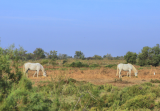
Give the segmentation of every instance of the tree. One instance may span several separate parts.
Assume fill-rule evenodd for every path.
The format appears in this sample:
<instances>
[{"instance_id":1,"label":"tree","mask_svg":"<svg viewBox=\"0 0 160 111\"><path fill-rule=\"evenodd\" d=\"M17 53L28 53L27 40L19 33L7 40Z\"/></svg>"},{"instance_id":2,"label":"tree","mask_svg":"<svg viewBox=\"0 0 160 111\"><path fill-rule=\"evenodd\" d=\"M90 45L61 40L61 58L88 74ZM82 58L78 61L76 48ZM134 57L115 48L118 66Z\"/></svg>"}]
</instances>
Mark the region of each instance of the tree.
<instances>
[{"instance_id":1,"label":"tree","mask_svg":"<svg viewBox=\"0 0 160 111\"><path fill-rule=\"evenodd\" d=\"M49 59L57 59L58 57L57 55L57 51L53 50L52 52L51 50L48 56Z\"/></svg>"},{"instance_id":2,"label":"tree","mask_svg":"<svg viewBox=\"0 0 160 111\"><path fill-rule=\"evenodd\" d=\"M34 59L34 54L32 53L27 53L25 56L26 60Z\"/></svg>"},{"instance_id":3,"label":"tree","mask_svg":"<svg viewBox=\"0 0 160 111\"><path fill-rule=\"evenodd\" d=\"M124 59L125 59L127 63L135 64L136 62L137 54L132 52L128 51L124 57Z\"/></svg>"},{"instance_id":4,"label":"tree","mask_svg":"<svg viewBox=\"0 0 160 111\"><path fill-rule=\"evenodd\" d=\"M139 53L138 58L138 63L140 66L149 65L151 64L151 60L153 55L151 51L151 48L147 46L145 48L144 46L142 50L141 51L143 52Z\"/></svg>"},{"instance_id":5,"label":"tree","mask_svg":"<svg viewBox=\"0 0 160 111\"><path fill-rule=\"evenodd\" d=\"M155 44L157 45L155 46L151 49L151 53L153 53L155 55L159 55L160 53L160 48L159 44Z\"/></svg>"},{"instance_id":6,"label":"tree","mask_svg":"<svg viewBox=\"0 0 160 111\"><path fill-rule=\"evenodd\" d=\"M118 57L113 57L113 59L118 60L124 60L124 56L116 56Z\"/></svg>"},{"instance_id":7,"label":"tree","mask_svg":"<svg viewBox=\"0 0 160 111\"><path fill-rule=\"evenodd\" d=\"M41 48L36 48L34 52L33 52L36 59L40 59L45 58L45 53L43 49Z\"/></svg>"},{"instance_id":8,"label":"tree","mask_svg":"<svg viewBox=\"0 0 160 111\"><path fill-rule=\"evenodd\" d=\"M107 55L104 55L103 58L106 58L112 60L114 58L111 56L112 55L107 53Z\"/></svg>"},{"instance_id":9,"label":"tree","mask_svg":"<svg viewBox=\"0 0 160 111\"><path fill-rule=\"evenodd\" d=\"M18 50L18 55L19 55L21 60L25 60L27 58L25 56L27 51L25 50L24 49L22 46L18 46L20 47Z\"/></svg>"},{"instance_id":10,"label":"tree","mask_svg":"<svg viewBox=\"0 0 160 111\"><path fill-rule=\"evenodd\" d=\"M103 58L102 57L98 55L94 55L93 58L97 60L102 60Z\"/></svg>"},{"instance_id":11,"label":"tree","mask_svg":"<svg viewBox=\"0 0 160 111\"><path fill-rule=\"evenodd\" d=\"M58 59L67 59L68 55L67 57L67 54L63 54L59 53Z\"/></svg>"},{"instance_id":12,"label":"tree","mask_svg":"<svg viewBox=\"0 0 160 111\"><path fill-rule=\"evenodd\" d=\"M17 51L16 50L17 56L19 56L19 59L24 60L25 60L25 56L27 51L23 49L25 48L21 47L23 46L19 46L18 50L17 47L15 50L15 45L13 44L11 45L6 49L3 49L3 54L8 54L10 58L10 59L14 59L12 58L16 55L13 55L16 53L13 53L16 49Z\"/></svg>"},{"instance_id":13,"label":"tree","mask_svg":"<svg viewBox=\"0 0 160 111\"><path fill-rule=\"evenodd\" d=\"M150 64L154 66L158 66L160 62L160 48L159 44L155 44L157 45L155 46L151 49L151 54L152 52L151 56L151 60Z\"/></svg>"},{"instance_id":14,"label":"tree","mask_svg":"<svg viewBox=\"0 0 160 111\"><path fill-rule=\"evenodd\" d=\"M153 55L152 60L151 62L152 66L158 66L160 63L160 55Z\"/></svg>"},{"instance_id":15,"label":"tree","mask_svg":"<svg viewBox=\"0 0 160 111\"><path fill-rule=\"evenodd\" d=\"M79 51L76 51L74 57L74 58L79 59L84 59L84 55L83 52Z\"/></svg>"}]
</instances>

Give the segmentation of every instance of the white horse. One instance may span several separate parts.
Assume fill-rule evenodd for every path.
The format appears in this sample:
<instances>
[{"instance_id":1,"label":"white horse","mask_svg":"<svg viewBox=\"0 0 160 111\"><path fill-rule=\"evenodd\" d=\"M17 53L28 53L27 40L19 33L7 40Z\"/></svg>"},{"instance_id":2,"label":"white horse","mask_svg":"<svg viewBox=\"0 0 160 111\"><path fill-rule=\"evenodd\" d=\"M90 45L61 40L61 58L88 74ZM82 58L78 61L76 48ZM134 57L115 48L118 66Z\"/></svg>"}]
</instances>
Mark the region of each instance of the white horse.
<instances>
[{"instance_id":1,"label":"white horse","mask_svg":"<svg viewBox=\"0 0 160 111\"><path fill-rule=\"evenodd\" d=\"M129 72L130 78L131 76L131 70L133 70L135 74L136 77L138 73L138 72L135 67L131 64L130 63L126 64L121 63L117 65L117 70L116 77L118 74L118 69L119 71L119 78L123 77L121 76L121 72L122 70L126 71L130 71L128 72L127 73L127 77Z\"/></svg>"},{"instance_id":2,"label":"white horse","mask_svg":"<svg viewBox=\"0 0 160 111\"><path fill-rule=\"evenodd\" d=\"M27 71L30 70L35 70L36 71L33 76L34 77L37 72L37 78L38 76L39 70L42 70L43 74L43 76L47 77L46 76L46 73L43 67L40 63L26 63L23 65L23 69L24 75L29 72Z\"/></svg>"}]
</instances>

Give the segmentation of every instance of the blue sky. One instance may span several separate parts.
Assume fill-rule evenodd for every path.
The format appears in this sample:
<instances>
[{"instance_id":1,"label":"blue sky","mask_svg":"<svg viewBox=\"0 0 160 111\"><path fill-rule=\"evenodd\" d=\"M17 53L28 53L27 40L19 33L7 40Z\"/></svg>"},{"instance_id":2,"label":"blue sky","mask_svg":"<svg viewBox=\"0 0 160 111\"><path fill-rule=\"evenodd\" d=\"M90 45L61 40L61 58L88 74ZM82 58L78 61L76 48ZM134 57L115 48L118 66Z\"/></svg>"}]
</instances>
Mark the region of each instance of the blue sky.
<instances>
[{"instance_id":1,"label":"blue sky","mask_svg":"<svg viewBox=\"0 0 160 111\"><path fill-rule=\"evenodd\" d=\"M48 53L51 50L55 50L62 54L66 54L70 56L74 56L75 51L82 51L86 57L93 56L96 54L102 56L108 53L114 56L123 56L129 51L139 53L144 46L152 47L160 43L160 0L0 0L0 32L1 42L0 47L6 48L14 43L18 49L19 45L29 52L33 52L37 48L41 48Z\"/></svg>"}]
</instances>

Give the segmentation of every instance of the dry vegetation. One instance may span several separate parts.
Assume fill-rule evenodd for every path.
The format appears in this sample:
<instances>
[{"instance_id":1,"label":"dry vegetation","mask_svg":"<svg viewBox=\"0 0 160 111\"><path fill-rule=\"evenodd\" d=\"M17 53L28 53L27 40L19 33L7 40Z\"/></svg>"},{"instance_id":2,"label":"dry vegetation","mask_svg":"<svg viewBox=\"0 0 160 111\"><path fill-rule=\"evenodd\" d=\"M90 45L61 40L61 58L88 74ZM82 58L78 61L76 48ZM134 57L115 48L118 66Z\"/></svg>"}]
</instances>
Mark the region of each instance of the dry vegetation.
<instances>
[{"instance_id":1,"label":"dry vegetation","mask_svg":"<svg viewBox=\"0 0 160 111\"><path fill-rule=\"evenodd\" d=\"M33 78L34 71L29 71L29 78L36 83L40 81L51 80L51 77L54 78L58 76L61 76L65 78L71 78L75 79L79 81L85 81L90 82L96 85L102 85L108 83L117 86L121 86L121 87L134 85L135 84L140 84L145 82L149 82L152 79L160 79L160 73L159 75L160 70L160 66L156 67L146 66L142 67L135 65L133 65L137 68L138 72L138 77L137 79L134 75L134 73L132 70L131 78L127 77L127 72L123 71L122 72L122 80L121 82L117 81L119 80L119 77L115 75L117 71L116 66L115 66L111 68L105 67L108 64L112 64L125 63L125 61L123 60L80 60L81 62L89 64L97 64L101 65L101 67L93 68L88 68L84 67L80 68L64 67L63 68L62 62L64 61L60 60L57 60L57 63L61 63L59 65L55 66L53 66L49 64L45 64L44 67L47 72L47 76L48 75L46 78L42 76L42 72L40 70L39 77L40 78L35 77ZM71 63L76 61L72 59L71 59L66 63ZM41 61L37 61L35 62L39 62ZM155 71L155 76L154 74Z\"/></svg>"}]
</instances>

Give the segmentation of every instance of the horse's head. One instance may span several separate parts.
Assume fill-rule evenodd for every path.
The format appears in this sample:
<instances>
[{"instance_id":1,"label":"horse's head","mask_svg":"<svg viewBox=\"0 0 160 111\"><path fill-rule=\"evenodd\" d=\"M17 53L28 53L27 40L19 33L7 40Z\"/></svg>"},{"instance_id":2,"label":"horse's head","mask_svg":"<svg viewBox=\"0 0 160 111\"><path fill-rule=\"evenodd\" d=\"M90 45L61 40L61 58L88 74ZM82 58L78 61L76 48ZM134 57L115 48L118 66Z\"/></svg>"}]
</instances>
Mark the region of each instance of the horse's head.
<instances>
[{"instance_id":1,"label":"horse's head","mask_svg":"<svg viewBox=\"0 0 160 111\"><path fill-rule=\"evenodd\" d=\"M135 76L138 76L138 72L137 73L136 71Z\"/></svg>"},{"instance_id":2,"label":"horse's head","mask_svg":"<svg viewBox=\"0 0 160 111\"><path fill-rule=\"evenodd\" d=\"M46 71L44 71L43 76L45 76L46 78L47 74Z\"/></svg>"}]
</instances>

